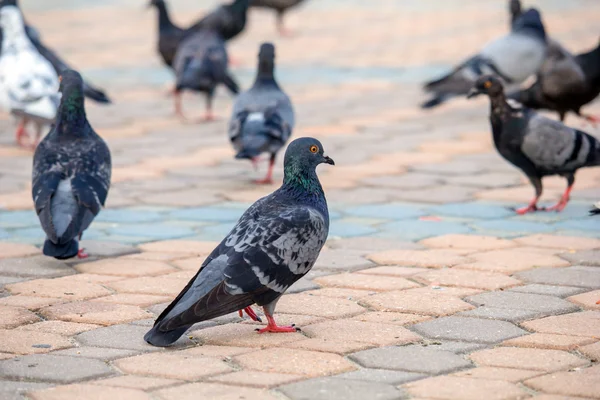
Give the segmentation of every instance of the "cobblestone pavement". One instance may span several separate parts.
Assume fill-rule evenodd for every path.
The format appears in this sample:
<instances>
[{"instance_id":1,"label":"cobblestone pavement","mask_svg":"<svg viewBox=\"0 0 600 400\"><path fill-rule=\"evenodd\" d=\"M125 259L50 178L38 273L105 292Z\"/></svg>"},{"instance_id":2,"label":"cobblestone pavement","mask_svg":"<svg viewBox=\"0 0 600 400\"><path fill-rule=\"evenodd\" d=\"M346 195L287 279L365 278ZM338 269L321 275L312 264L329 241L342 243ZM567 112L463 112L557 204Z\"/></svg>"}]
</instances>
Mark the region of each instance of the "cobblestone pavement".
<instances>
[{"instance_id":1,"label":"cobblestone pavement","mask_svg":"<svg viewBox=\"0 0 600 400\"><path fill-rule=\"evenodd\" d=\"M600 199L600 169L580 170L571 202L564 212L517 217L508 208L528 201L533 192L520 173L500 159L492 147L486 101L458 100L430 113L415 107L423 98L418 83L439 73L508 27L505 1L445 0L391 1L313 0L289 15L288 23L298 34L286 40L275 36L273 14L252 10L248 32L231 44L230 51L242 64L232 70L246 88L252 81L257 48L264 39L277 44L279 79L296 103L298 126L293 136L317 136L337 165L319 170L332 213L330 238L313 271L291 289L278 305L279 322L301 325L302 333L257 335L256 324L231 315L195 326L173 349L149 347L141 338L159 311L175 296L247 206L276 187L256 187L250 180L265 173L235 160L224 130L233 100L222 90L215 103L220 120L209 124L184 124L173 117L172 100L165 94L172 80L154 52L156 16L139 0L22 2L28 20L42 31L43 38L115 99L109 108L87 102L89 119L112 149L114 169L108 204L83 239L92 257L84 262L61 262L41 256L38 247L44 238L33 209L30 191L31 153L13 146L13 124L6 115L0 121L0 399L62 399L261 399L532 399L543 400L600 398L600 278L600 219L586 216L591 203ZM549 33L577 52L597 45L600 4L597 0L550 1L540 1ZM170 1L175 20L190 22L215 2ZM566 185L563 179L546 179L543 202L554 202ZM189 114L201 115L204 99L189 95L184 105ZM598 136L600 132L571 117L568 122ZM588 111L600 114L598 101Z\"/></svg>"}]
</instances>

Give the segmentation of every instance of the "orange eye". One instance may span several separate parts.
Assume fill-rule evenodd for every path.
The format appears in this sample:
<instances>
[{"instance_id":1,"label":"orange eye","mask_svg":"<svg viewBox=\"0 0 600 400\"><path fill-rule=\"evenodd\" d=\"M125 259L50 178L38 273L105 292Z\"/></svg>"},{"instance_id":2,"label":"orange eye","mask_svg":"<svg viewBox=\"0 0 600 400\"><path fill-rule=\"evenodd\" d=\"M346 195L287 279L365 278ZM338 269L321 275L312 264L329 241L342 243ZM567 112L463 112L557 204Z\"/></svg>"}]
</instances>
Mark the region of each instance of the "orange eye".
<instances>
[{"instance_id":1,"label":"orange eye","mask_svg":"<svg viewBox=\"0 0 600 400\"><path fill-rule=\"evenodd\" d=\"M487 81L484 83L484 87L487 89L488 89L492 86L492 82L491 81Z\"/></svg>"},{"instance_id":2,"label":"orange eye","mask_svg":"<svg viewBox=\"0 0 600 400\"><path fill-rule=\"evenodd\" d=\"M317 153L319 149L318 148L316 145L312 145L310 148L310 152L313 153Z\"/></svg>"}]
</instances>

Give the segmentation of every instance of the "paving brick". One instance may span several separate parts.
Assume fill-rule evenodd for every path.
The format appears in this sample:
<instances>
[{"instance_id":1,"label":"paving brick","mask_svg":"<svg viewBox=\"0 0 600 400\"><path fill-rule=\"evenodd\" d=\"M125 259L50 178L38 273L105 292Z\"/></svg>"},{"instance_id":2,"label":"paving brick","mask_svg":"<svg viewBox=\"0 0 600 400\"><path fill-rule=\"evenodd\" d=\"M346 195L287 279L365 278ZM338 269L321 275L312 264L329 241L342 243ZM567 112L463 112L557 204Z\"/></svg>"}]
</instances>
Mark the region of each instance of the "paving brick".
<instances>
[{"instance_id":1,"label":"paving brick","mask_svg":"<svg viewBox=\"0 0 600 400\"><path fill-rule=\"evenodd\" d=\"M325 287L327 288L322 288L305 292L307 294L313 296L319 296L339 298L344 298L350 300L358 300L365 297L377 293L374 291L342 288L330 287Z\"/></svg>"},{"instance_id":2,"label":"paving brick","mask_svg":"<svg viewBox=\"0 0 600 400\"><path fill-rule=\"evenodd\" d=\"M454 316L449 316L419 323L412 326L413 330L427 337L437 339L457 340L462 341L482 343L497 343L504 340L526 334L527 332L507 322Z\"/></svg>"},{"instance_id":3,"label":"paving brick","mask_svg":"<svg viewBox=\"0 0 600 400\"><path fill-rule=\"evenodd\" d=\"M324 375L329 375L349 371L356 369L353 364L336 354L317 352L297 349L277 348L272 348L235 356L234 360L241 366L248 369L266 372L274 372L296 374L313 377Z\"/></svg>"},{"instance_id":4,"label":"paving brick","mask_svg":"<svg viewBox=\"0 0 600 400\"><path fill-rule=\"evenodd\" d=\"M161 349L150 345L142 339L148 328L143 326L127 325L115 325L109 327L101 328L79 334L74 338L80 343L87 346L102 347L142 351L157 351ZM176 344L183 346L191 344L190 340L184 335Z\"/></svg>"},{"instance_id":5,"label":"paving brick","mask_svg":"<svg viewBox=\"0 0 600 400\"><path fill-rule=\"evenodd\" d=\"M167 296L158 296L142 294L124 293L120 293L118 294L114 294L110 296L96 298L92 300L95 302L104 302L117 304L121 304L132 305L142 307L147 307L152 305L159 304L167 302L171 300L171 298Z\"/></svg>"},{"instance_id":6,"label":"paving brick","mask_svg":"<svg viewBox=\"0 0 600 400\"><path fill-rule=\"evenodd\" d=\"M13 328L24 324L28 324L39 321L40 319L37 315L31 312L24 308L18 307L0 306L0 315L2 315L2 319L0 321L0 328L4 329Z\"/></svg>"},{"instance_id":7,"label":"paving brick","mask_svg":"<svg viewBox=\"0 0 600 400\"><path fill-rule=\"evenodd\" d=\"M516 383L537 376L544 374L544 372L521 369L494 367L486 367L484 366L457 372L451 376L491 380L498 380Z\"/></svg>"},{"instance_id":8,"label":"paving brick","mask_svg":"<svg viewBox=\"0 0 600 400\"><path fill-rule=\"evenodd\" d=\"M83 273L88 273L104 275L112 275L129 277L148 276L162 275L171 272L177 271L165 263L156 261L136 260L117 258L115 259L108 259L92 262L80 264L75 267L76 270Z\"/></svg>"},{"instance_id":9,"label":"paving brick","mask_svg":"<svg viewBox=\"0 0 600 400\"><path fill-rule=\"evenodd\" d=\"M80 247L85 248L89 255L95 257L117 257L125 255L140 252L135 247L113 241L82 240ZM102 216L106 210L99 215Z\"/></svg>"},{"instance_id":10,"label":"paving brick","mask_svg":"<svg viewBox=\"0 0 600 400\"><path fill-rule=\"evenodd\" d=\"M86 302L77 302L54 305L40 310L40 312L46 319L56 319L70 322L85 323L103 325L113 325L140 319L148 318L151 315L146 311L136 306L116 304L101 302L88 301Z\"/></svg>"},{"instance_id":11,"label":"paving brick","mask_svg":"<svg viewBox=\"0 0 600 400\"><path fill-rule=\"evenodd\" d=\"M258 334L256 330L258 326L251 324L226 324L228 325L215 326L196 330L192 327L192 331L187 335L205 344L223 346L261 347L260 348L279 346L291 342L306 339L301 333L290 333L273 335L269 334Z\"/></svg>"},{"instance_id":12,"label":"paving brick","mask_svg":"<svg viewBox=\"0 0 600 400\"><path fill-rule=\"evenodd\" d=\"M467 249L475 251L495 250L500 249L513 247L517 245L512 241L491 236L468 235L458 234L450 234L421 240L419 243L425 246L433 248L462 249Z\"/></svg>"},{"instance_id":13,"label":"paving brick","mask_svg":"<svg viewBox=\"0 0 600 400\"><path fill-rule=\"evenodd\" d=\"M477 294L483 291L479 289L460 287L441 286L433 285L418 288L405 290L405 292L411 294L440 295L453 296L461 298L468 296Z\"/></svg>"},{"instance_id":14,"label":"paving brick","mask_svg":"<svg viewBox=\"0 0 600 400\"><path fill-rule=\"evenodd\" d=\"M49 257L41 256L37 256L33 257L0 259L0 275L24 277L46 278L57 277L73 274L76 272L71 267L64 262Z\"/></svg>"},{"instance_id":15,"label":"paving brick","mask_svg":"<svg viewBox=\"0 0 600 400\"><path fill-rule=\"evenodd\" d=\"M18 243L12 243L0 242L0 259L11 258L25 257L39 254L41 250L36 247L31 245Z\"/></svg>"},{"instance_id":16,"label":"paving brick","mask_svg":"<svg viewBox=\"0 0 600 400\"><path fill-rule=\"evenodd\" d=\"M564 351L545 349L540 349L509 347L497 347L499 348L481 350L473 353L469 356L474 362L481 366L487 366L523 369L550 372L586 365L587 361L583 359Z\"/></svg>"},{"instance_id":17,"label":"paving brick","mask_svg":"<svg viewBox=\"0 0 600 400\"><path fill-rule=\"evenodd\" d=\"M390 311L421 314L425 315L440 316L447 315L474 308L473 306L456 297L448 295L435 293L411 293L404 291L393 291L376 294L360 301L377 310L384 311Z\"/></svg>"},{"instance_id":18,"label":"paving brick","mask_svg":"<svg viewBox=\"0 0 600 400\"><path fill-rule=\"evenodd\" d=\"M600 272L599 268L580 266L573 267L548 269L550 268L539 268L529 271L522 272L516 275L520 279L529 282L544 284L557 285L573 286L594 289L600 288Z\"/></svg>"},{"instance_id":19,"label":"paving brick","mask_svg":"<svg viewBox=\"0 0 600 400\"><path fill-rule=\"evenodd\" d=\"M377 346L366 342L362 342L351 340L340 340L337 338L330 338L313 338L291 342L285 344L286 347L294 348L313 351L317 351L329 353L334 353L342 355L368 349Z\"/></svg>"},{"instance_id":20,"label":"paving brick","mask_svg":"<svg viewBox=\"0 0 600 400\"><path fill-rule=\"evenodd\" d=\"M600 310L600 304L596 304L600 298L600 290L596 290L594 291L588 292L569 297L570 298L566 298L573 303L582 307L582 308L596 310Z\"/></svg>"},{"instance_id":21,"label":"paving brick","mask_svg":"<svg viewBox=\"0 0 600 400\"><path fill-rule=\"evenodd\" d=\"M419 274L414 277L415 280L428 284L477 288L475 289L494 290L519 285L520 281L502 274L489 272L472 271L448 268L424 272Z\"/></svg>"},{"instance_id":22,"label":"paving brick","mask_svg":"<svg viewBox=\"0 0 600 400\"><path fill-rule=\"evenodd\" d=\"M42 321L36 323L20 326L18 330L41 332L57 334L65 336L70 336L101 327L99 325L68 322L62 321Z\"/></svg>"},{"instance_id":23,"label":"paving brick","mask_svg":"<svg viewBox=\"0 0 600 400\"><path fill-rule=\"evenodd\" d=\"M128 388L105 387L100 390L97 386L86 384L75 384L45 389L33 392L29 394L30 398L34 400L73 400L85 398L91 400L125 399L138 400L149 400L153 399L150 395L142 391Z\"/></svg>"},{"instance_id":24,"label":"paving brick","mask_svg":"<svg viewBox=\"0 0 600 400\"><path fill-rule=\"evenodd\" d=\"M465 299L474 305L495 308L499 308L525 310L536 312L534 316L528 316L528 318L535 317L539 317L544 315L564 313L577 310L577 307L565 300L551 296L540 295L527 293L509 292L506 291L502 292L491 292L474 295Z\"/></svg>"},{"instance_id":25,"label":"paving brick","mask_svg":"<svg viewBox=\"0 0 600 400\"><path fill-rule=\"evenodd\" d=\"M0 306L20 307L28 309L34 311L40 308L65 301L63 299L43 297L28 296L22 295L14 295L12 296L8 296L0 299Z\"/></svg>"},{"instance_id":26,"label":"paving brick","mask_svg":"<svg viewBox=\"0 0 600 400\"><path fill-rule=\"evenodd\" d=\"M568 396L576 396L588 398L600 398L600 381L598 373L592 373L591 368L568 372L558 372L551 374L533 378L525 381L525 385L544 392L551 393L560 394Z\"/></svg>"},{"instance_id":27,"label":"paving brick","mask_svg":"<svg viewBox=\"0 0 600 400\"><path fill-rule=\"evenodd\" d=\"M415 275L419 273L429 271L425 268L410 267L392 266L381 266L377 267L359 271L356 272L356 274L366 275L389 276L393 277L397 276L406 277Z\"/></svg>"},{"instance_id":28,"label":"paving brick","mask_svg":"<svg viewBox=\"0 0 600 400\"><path fill-rule=\"evenodd\" d=\"M46 354L42 355L29 355L12 359L0 361L0 377L21 380L64 383L71 383L86 379L97 378L111 375L115 373L107 364L102 361L93 359L51 355Z\"/></svg>"},{"instance_id":29,"label":"paving brick","mask_svg":"<svg viewBox=\"0 0 600 400\"><path fill-rule=\"evenodd\" d=\"M568 265L565 261L555 256L549 255L544 256L536 252L526 252L513 249L508 249L504 250L497 250L475 254L471 254L470 257L475 260L473 263L464 264L460 264L458 268L472 269L486 271L500 272L510 274L516 272L534 268L545 267L563 267Z\"/></svg>"},{"instance_id":30,"label":"paving brick","mask_svg":"<svg viewBox=\"0 0 600 400\"><path fill-rule=\"evenodd\" d=\"M531 284L510 288L509 291L514 292L530 293L535 294L546 295L564 298L572 295L580 293L585 291L586 289L582 288L566 286L545 285L541 284Z\"/></svg>"},{"instance_id":31,"label":"paving brick","mask_svg":"<svg viewBox=\"0 0 600 400\"><path fill-rule=\"evenodd\" d=\"M283 296L277 304L277 313L294 314L311 315L329 318L340 318L353 316L365 312L365 309L354 302L346 299L330 298L319 296L312 296L302 293L295 294Z\"/></svg>"},{"instance_id":32,"label":"paving brick","mask_svg":"<svg viewBox=\"0 0 600 400\"><path fill-rule=\"evenodd\" d=\"M420 315L404 313L388 312L375 311L373 312L369 312L352 317L353 320L361 321L366 322L372 322L389 324L398 325L405 325L412 324L423 321L431 319L431 317L429 316Z\"/></svg>"},{"instance_id":33,"label":"paving brick","mask_svg":"<svg viewBox=\"0 0 600 400\"><path fill-rule=\"evenodd\" d=\"M123 259L128 260L139 260L158 261L162 261L166 262L171 261L178 261L179 259L183 259L188 255L184 253L155 252L143 252L139 253L131 254L120 257ZM196 257L192 258L196 260Z\"/></svg>"},{"instance_id":34,"label":"paving brick","mask_svg":"<svg viewBox=\"0 0 600 400\"><path fill-rule=\"evenodd\" d=\"M417 345L399 347L384 347L362 351L349 356L359 364L367 368L398 370L412 372L434 375L448 373L460 369L472 366L472 364L461 356L448 352L435 349L431 347L424 347Z\"/></svg>"},{"instance_id":35,"label":"paving brick","mask_svg":"<svg viewBox=\"0 0 600 400\"><path fill-rule=\"evenodd\" d=\"M364 274L347 273L343 274L332 275L316 278L315 282L323 286L379 291L399 290L408 288L419 287L419 285L401 277L394 277L384 276L386 277L364 275Z\"/></svg>"},{"instance_id":36,"label":"paving brick","mask_svg":"<svg viewBox=\"0 0 600 400\"><path fill-rule=\"evenodd\" d=\"M464 377L448 376L440 376L409 383L403 386L411 395L426 398L468 400L478 400L484 398L492 400L500 400L517 399L526 397L528 393L513 383L500 380L492 380L476 379Z\"/></svg>"},{"instance_id":37,"label":"paving brick","mask_svg":"<svg viewBox=\"0 0 600 400\"><path fill-rule=\"evenodd\" d=\"M552 316L536 320L524 322L522 326L530 330L543 333L551 333L577 336L600 337L600 312L594 311L585 311L583 312L575 313L557 316Z\"/></svg>"},{"instance_id":38,"label":"paving brick","mask_svg":"<svg viewBox=\"0 0 600 400\"><path fill-rule=\"evenodd\" d=\"M20 294L30 296L48 297L65 299L69 301L81 300L104 296L111 294L110 290L98 284L82 282L74 286L72 280L66 280L62 278L54 279L40 279L7 285L8 290L13 294Z\"/></svg>"},{"instance_id":39,"label":"paving brick","mask_svg":"<svg viewBox=\"0 0 600 400\"><path fill-rule=\"evenodd\" d=\"M593 343L594 339L582 337L540 333L534 333L529 335L520 337L503 342L503 345L518 347L522 347L543 348L561 350L571 351L576 349L582 345Z\"/></svg>"},{"instance_id":40,"label":"paving brick","mask_svg":"<svg viewBox=\"0 0 600 400\"><path fill-rule=\"evenodd\" d=\"M326 339L331 338L341 341L347 340L367 343L376 345L405 344L421 340L421 337L400 326L388 324L384 324L369 322L364 322L353 320L339 320L337 321L327 321L307 326L303 328L303 333L310 337Z\"/></svg>"},{"instance_id":41,"label":"paving brick","mask_svg":"<svg viewBox=\"0 0 600 400\"><path fill-rule=\"evenodd\" d=\"M148 243L138 246L143 251L157 252L180 253L192 254L198 256L208 256L218 244L218 242L206 242L183 240L168 240L162 241Z\"/></svg>"},{"instance_id":42,"label":"paving brick","mask_svg":"<svg viewBox=\"0 0 600 400\"><path fill-rule=\"evenodd\" d=\"M335 250L326 250L321 252L313 268L318 269L332 271L356 271L354 270L369 268L375 266L375 264L363 257L363 252L346 250Z\"/></svg>"},{"instance_id":43,"label":"paving brick","mask_svg":"<svg viewBox=\"0 0 600 400\"><path fill-rule=\"evenodd\" d=\"M515 239L515 242L527 246L550 248L554 249L577 250L600 248L600 240L591 238L581 237L562 236L546 234L537 234L535 235L527 236Z\"/></svg>"},{"instance_id":44,"label":"paving brick","mask_svg":"<svg viewBox=\"0 0 600 400\"><path fill-rule=\"evenodd\" d=\"M189 279L173 278L169 278L162 276L156 277L142 277L127 279L109 283L108 286L120 293L131 293L155 295L162 295L172 297L177 296L187 283Z\"/></svg>"},{"instance_id":45,"label":"paving brick","mask_svg":"<svg viewBox=\"0 0 600 400\"><path fill-rule=\"evenodd\" d=\"M56 355L98 359L106 361L110 361L115 359L122 358L138 354L138 351L131 350L97 347L73 347L68 349L55 351L51 354Z\"/></svg>"},{"instance_id":46,"label":"paving brick","mask_svg":"<svg viewBox=\"0 0 600 400\"><path fill-rule=\"evenodd\" d=\"M182 382L178 380L161 378L130 375L124 375L111 378L97 380L89 382L90 384L104 386L118 387L134 389L147 390L155 389L167 386L171 386Z\"/></svg>"},{"instance_id":47,"label":"paving brick","mask_svg":"<svg viewBox=\"0 0 600 400\"><path fill-rule=\"evenodd\" d=\"M377 400L393 400L405 398L404 392L389 384L378 382L371 382L359 380L328 378L321 378L290 384L279 388L286 396L294 400L324 400L337 399L358 400L367 398Z\"/></svg>"},{"instance_id":48,"label":"paving brick","mask_svg":"<svg viewBox=\"0 0 600 400\"><path fill-rule=\"evenodd\" d=\"M40 390L52 386L51 384L45 383L28 382L16 381L0 380L0 397L4 400L20 400L24 399L24 393L29 391L36 390Z\"/></svg>"},{"instance_id":49,"label":"paving brick","mask_svg":"<svg viewBox=\"0 0 600 400\"><path fill-rule=\"evenodd\" d=\"M596 362L600 361L600 342L595 343L579 347L579 352L583 354L587 357Z\"/></svg>"},{"instance_id":50,"label":"paving brick","mask_svg":"<svg viewBox=\"0 0 600 400\"><path fill-rule=\"evenodd\" d=\"M392 248L397 249L419 249L423 247L411 241L403 241L372 237L362 237L358 238L345 238L333 240L328 240L327 244L330 248L335 249L358 251L365 255L376 251L384 251Z\"/></svg>"},{"instance_id":51,"label":"paving brick","mask_svg":"<svg viewBox=\"0 0 600 400\"><path fill-rule=\"evenodd\" d=\"M368 258L378 264L383 265L392 265L409 266L431 268L437 268L448 267L459 264L468 263L471 259L458 255L452 251L440 249L435 249L431 250L390 250L378 253L369 254Z\"/></svg>"},{"instance_id":52,"label":"paving brick","mask_svg":"<svg viewBox=\"0 0 600 400\"><path fill-rule=\"evenodd\" d=\"M66 338L57 334L41 332L28 331L2 330L0 332L0 352L20 354L46 353L53 350L67 348L74 345Z\"/></svg>"},{"instance_id":53,"label":"paving brick","mask_svg":"<svg viewBox=\"0 0 600 400\"><path fill-rule=\"evenodd\" d=\"M246 386L260 388L269 388L289 383L300 380L304 378L302 375L298 375L275 373L271 373L256 371L239 371L217 376L208 379L214 382L219 382L224 384L240 386Z\"/></svg>"},{"instance_id":54,"label":"paving brick","mask_svg":"<svg viewBox=\"0 0 600 400\"><path fill-rule=\"evenodd\" d=\"M501 320L515 323L532 319L540 316L539 312L534 310L503 308L482 306L468 311L458 313L455 315L459 316L488 319L497 320Z\"/></svg>"},{"instance_id":55,"label":"paving brick","mask_svg":"<svg viewBox=\"0 0 600 400\"><path fill-rule=\"evenodd\" d=\"M436 350L449 352L457 354L462 354L485 348L488 346L482 343L469 342L455 341L451 341L427 340L427 339L418 345L425 347L431 346L431 347Z\"/></svg>"},{"instance_id":56,"label":"paving brick","mask_svg":"<svg viewBox=\"0 0 600 400\"><path fill-rule=\"evenodd\" d=\"M216 358L208 357L184 355L177 353L156 352L142 355L125 358L114 361L115 366L125 373L144 376L153 376L162 378L188 380L197 380L204 377L233 371L233 368L223 361Z\"/></svg>"},{"instance_id":57,"label":"paving brick","mask_svg":"<svg viewBox=\"0 0 600 400\"><path fill-rule=\"evenodd\" d=\"M362 369L333 376L336 378L362 381L386 383L393 385L398 385L426 377L427 375L417 373L391 370L362 368Z\"/></svg>"},{"instance_id":58,"label":"paving brick","mask_svg":"<svg viewBox=\"0 0 600 400\"><path fill-rule=\"evenodd\" d=\"M171 388L162 389L154 393L158 398L166 400L196 400L200 398L215 400L280 400L278 396L270 393L264 389L237 387L234 390L232 386L218 383L211 383L197 382Z\"/></svg>"},{"instance_id":59,"label":"paving brick","mask_svg":"<svg viewBox=\"0 0 600 400\"><path fill-rule=\"evenodd\" d=\"M560 257L575 264L583 265L600 266L600 249L596 250L590 250L578 251L574 253L564 253L560 255Z\"/></svg>"}]
</instances>

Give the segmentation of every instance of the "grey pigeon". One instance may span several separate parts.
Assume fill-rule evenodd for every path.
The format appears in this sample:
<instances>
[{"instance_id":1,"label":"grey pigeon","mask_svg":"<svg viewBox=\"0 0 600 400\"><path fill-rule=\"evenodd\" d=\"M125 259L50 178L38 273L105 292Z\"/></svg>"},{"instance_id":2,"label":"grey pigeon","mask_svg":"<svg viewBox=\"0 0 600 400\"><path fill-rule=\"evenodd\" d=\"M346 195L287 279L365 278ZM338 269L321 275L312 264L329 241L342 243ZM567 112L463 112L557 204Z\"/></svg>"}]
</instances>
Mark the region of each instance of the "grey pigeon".
<instances>
[{"instance_id":1,"label":"grey pigeon","mask_svg":"<svg viewBox=\"0 0 600 400\"><path fill-rule=\"evenodd\" d=\"M499 78L490 75L479 78L467 97L473 97L480 94L488 94L491 104L491 112L490 119L495 147L502 157L524 172L535 189L535 197L527 206L516 210L519 215L539 210L548 211L562 211L566 205L575 180L575 172L580 168L600 165L600 142L591 135L540 115L530 109L513 107L507 101L502 84ZM542 193L542 177L560 174L567 179L568 186L560 200L556 205L546 208L538 208L537 203Z\"/></svg>"},{"instance_id":2,"label":"grey pigeon","mask_svg":"<svg viewBox=\"0 0 600 400\"><path fill-rule=\"evenodd\" d=\"M229 137L237 153L235 158L242 159L251 159L254 163L260 154L266 152L270 153L270 163L267 175L263 180L257 181L257 183L272 183L272 173L277 153L284 145L291 135L294 125L294 111L289 98L281 89L274 78L275 54L275 47L270 43L263 43L260 48L258 59L257 75L253 86L247 91L240 94L234 104L233 111L229 126Z\"/></svg>"},{"instance_id":3,"label":"grey pigeon","mask_svg":"<svg viewBox=\"0 0 600 400\"><path fill-rule=\"evenodd\" d=\"M189 36L182 42L177 51L174 62L174 67L176 75L175 96L175 113L185 119L181 106L181 91L186 90L204 92L207 98L205 120L213 120L212 101L216 87L220 84L224 84L233 94L239 93L239 87L228 71L228 57L223 39L219 34L211 30L202 30Z\"/></svg>"},{"instance_id":4,"label":"grey pigeon","mask_svg":"<svg viewBox=\"0 0 600 400\"><path fill-rule=\"evenodd\" d=\"M164 0L150 0L149 7L156 7L158 15L158 38L157 49L164 63L169 67L173 67L176 52L179 45L186 35L186 30L183 29L175 25L170 18L167 6Z\"/></svg>"},{"instance_id":5,"label":"grey pigeon","mask_svg":"<svg viewBox=\"0 0 600 400\"><path fill-rule=\"evenodd\" d=\"M198 272L177 297L160 315L152 328L143 338L154 346L170 346L194 324L244 309L253 319L257 319L250 306L256 304L263 307L269 325L258 332L296 332L295 326L280 327L276 325L273 315L277 301L290 286L311 270L326 240L329 228L329 213L324 193L316 173L316 167L323 163L334 165L333 159L325 156L320 142L312 138L300 138L290 143L285 155L283 184L278 190L254 203L241 217L231 231L206 259Z\"/></svg>"},{"instance_id":6,"label":"grey pigeon","mask_svg":"<svg viewBox=\"0 0 600 400\"><path fill-rule=\"evenodd\" d=\"M235 0L230 4L221 5L207 15L198 22L190 27L187 31L195 32L201 30L212 30L217 32L227 41L234 38L242 32L246 26L248 9L250 0Z\"/></svg>"},{"instance_id":7,"label":"grey pigeon","mask_svg":"<svg viewBox=\"0 0 600 400\"><path fill-rule=\"evenodd\" d=\"M60 259L67 259L76 255L80 258L88 257L78 245L83 233L89 226L104 204L109 190L111 173L111 158L109 150L102 138L95 133L87 120L84 105L83 82L79 72L67 70L63 72L59 90L62 96L55 123L50 132L41 142L35 152L33 163L32 193L36 212L47 236L43 248L43 254Z\"/></svg>"},{"instance_id":8,"label":"grey pigeon","mask_svg":"<svg viewBox=\"0 0 600 400\"><path fill-rule=\"evenodd\" d=\"M541 66L545 56L546 48L546 33L539 12L534 9L530 9L517 18L513 25L510 33L489 43L476 55L463 62L451 72L443 77L425 84L424 90L433 95L431 99L422 104L422 108L432 108L456 96L466 95L478 77L484 74L494 74L500 76L510 88L515 88L529 77L537 72Z\"/></svg>"},{"instance_id":9,"label":"grey pigeon","mask_svg":"<svg viewBox=\"0 0 600 400\"><path fill-rule=\"evenodd\" d=\"M290 32L285 28L284 23L284 14L288 9L298 5L305 0L252 0L251 5L253 7L260 7L274 9L276 12L277 20L276 20L278 32L283 36L290 35Z\"/></svg>"}]
</instances>

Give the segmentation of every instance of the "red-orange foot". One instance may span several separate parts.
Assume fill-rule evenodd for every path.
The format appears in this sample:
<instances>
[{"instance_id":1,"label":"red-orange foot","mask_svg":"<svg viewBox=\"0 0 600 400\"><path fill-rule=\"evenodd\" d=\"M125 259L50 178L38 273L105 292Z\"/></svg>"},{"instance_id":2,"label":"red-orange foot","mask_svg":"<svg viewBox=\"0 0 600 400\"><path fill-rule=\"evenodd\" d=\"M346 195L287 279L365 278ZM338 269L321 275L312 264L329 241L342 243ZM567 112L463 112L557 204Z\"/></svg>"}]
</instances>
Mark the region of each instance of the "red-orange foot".
<instances>
[{"instance_id":1,"label":"red-orange foot","mask_svg":"<svg viewBox=\"0 0 600 400\"><path fill-rule=\"evenodd\" d=\"M86 253L84 248L78 250L77 257L80 259L84 259L89 257L89 254Z\"/></svg>"},{"instance_id":2,"label":"red-orange foot","mask_svg":"<svg viewBox=\"0 0 600 400\"><path fill-rule=\"evenodd\" d=\"M257 315L251 307L250 306L238 311L239 312L239 316L242 317L243 317L243 312L245 311L248 316L254 321L262 322L261 318L257 316Z\"/></svg>"},{"instance_id":3,"label":"red-orange foot","mask_svg":"<svg viewBox=\"0 0 600 400\"><path fill-rule=\"evenodd\" d=\"M293 325L291 326L279 326L272 324L274 325L268 324L265 328L259 329L257 329L258 334L267 332L280 333L284 333L297 332L301 330Z\"/></svg>"},{"instance_id":4,"label":"red-orange foot","mask_svg":"<svg viewBox=\"0 0 600 400\"><path fill-rule=\"evenodd\" d=\"M596 304L600 304L600 300L599 299L596 303Z\"/></svg>"},{"instance_id":5,"label":"red-orange foot","mask_svg":"<svg viewBox=\"0 0 600 400\"><path fill-rule=\"evenodd\" d=\"M566 207L567 203L568 202L563 202L561 201L554 205L555 206L541 208L540 210L545 211L554 211L559 212L563 210Z\"/></svg>"},{"instance_id":6,"label":"red-orange foot","mask_svg":"<svg viewBox=\"0 0 600 400\"><path fill-rule=\"evenodd\" d=\"M531 205L532 204L528 205L528 206L520 208L514 210L517 214L522 215L526 214L530 212L534 212L539 210L537 206L535 204Z\"/></svg>"}]
</instances>

